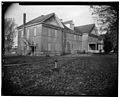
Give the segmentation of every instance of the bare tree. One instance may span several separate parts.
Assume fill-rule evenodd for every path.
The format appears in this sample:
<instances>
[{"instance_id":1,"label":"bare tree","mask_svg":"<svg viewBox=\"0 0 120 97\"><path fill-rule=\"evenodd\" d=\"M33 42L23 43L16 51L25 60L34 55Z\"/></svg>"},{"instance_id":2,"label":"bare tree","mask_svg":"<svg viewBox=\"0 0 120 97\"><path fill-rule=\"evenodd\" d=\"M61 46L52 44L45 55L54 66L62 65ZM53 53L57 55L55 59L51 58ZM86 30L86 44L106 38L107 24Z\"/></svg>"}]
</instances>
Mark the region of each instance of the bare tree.
<instances>
[{"instance_id":1,"label":"bare tree","mask_svg":"<svg viewBox=\"0 0 120 97\"><path fill-rule=\"evenodd\" d=\"M16 27L15 20L11 18L5 18L4 21L4 37L5 35L4 39L5 43L4 45L5 51L8 51L8 53L11 49L14 43L14 40L13 42L15 35L15 31Z\"/></svg>"}]
</instances>

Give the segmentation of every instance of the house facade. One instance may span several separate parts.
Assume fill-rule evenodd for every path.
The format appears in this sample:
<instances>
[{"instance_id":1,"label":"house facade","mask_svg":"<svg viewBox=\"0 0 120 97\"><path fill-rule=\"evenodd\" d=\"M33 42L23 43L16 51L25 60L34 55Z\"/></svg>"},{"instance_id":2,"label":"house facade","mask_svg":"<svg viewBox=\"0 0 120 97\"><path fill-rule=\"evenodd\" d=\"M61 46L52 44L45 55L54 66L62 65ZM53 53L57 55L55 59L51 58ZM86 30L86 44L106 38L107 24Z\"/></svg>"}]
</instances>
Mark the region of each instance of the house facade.
<instances>
[{"instance_id":1,"label":"house facade","mask_svg":"<svg viewBox=\"0 0 120 97\"><path fill-rule=\"evenodd\" d=\"M24 24L18 27L18 53L21 55L33 55L37 56L42 55L59 55L65 53L78 53L76 52L85 50L85 52L88 52L92 50L93 52L95 51L99 51L100 47L98 45L98 35L95 35L93 28L89 32L82 32L81 27L74 27L74 25L72 21L65 22L61 22L61 20L57 17L55 13L50 13L52 14L44 15L43 15L32 20L26 23L25 20L25 16L24 19ZM89 34L92 32L94 34ZM66 25L70 25L69 27Z\"/></svg>"}]
</instances>

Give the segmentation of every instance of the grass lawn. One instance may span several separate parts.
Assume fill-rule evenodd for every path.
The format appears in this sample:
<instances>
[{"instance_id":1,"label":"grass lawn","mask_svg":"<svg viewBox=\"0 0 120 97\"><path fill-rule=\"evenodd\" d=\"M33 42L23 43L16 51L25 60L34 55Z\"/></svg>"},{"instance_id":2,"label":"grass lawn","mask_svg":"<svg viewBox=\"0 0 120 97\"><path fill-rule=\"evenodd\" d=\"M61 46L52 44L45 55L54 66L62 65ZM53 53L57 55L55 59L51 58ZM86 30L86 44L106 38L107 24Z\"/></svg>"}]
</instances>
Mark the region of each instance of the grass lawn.
<instances>
[{"instance_id":1,"label":"grass lawn","mask_svg":"<svg viewBox=\"0 0 120 97\"><path fill-rule=\"evenodd\" d=\"M117 56L115 55L104 55L93 54L93 55L68 56L64 56L46 57L35 56L31 57L27 56L13 56L5 57L4 60L4 64L2 64L2 95L112 95L116 96L117 92L118 84L118 67ZM53 64L55 59L59 60L58 61L58 71L59 72L51 70L54 68L54 64Z\"/></svg>"}]
</instances>

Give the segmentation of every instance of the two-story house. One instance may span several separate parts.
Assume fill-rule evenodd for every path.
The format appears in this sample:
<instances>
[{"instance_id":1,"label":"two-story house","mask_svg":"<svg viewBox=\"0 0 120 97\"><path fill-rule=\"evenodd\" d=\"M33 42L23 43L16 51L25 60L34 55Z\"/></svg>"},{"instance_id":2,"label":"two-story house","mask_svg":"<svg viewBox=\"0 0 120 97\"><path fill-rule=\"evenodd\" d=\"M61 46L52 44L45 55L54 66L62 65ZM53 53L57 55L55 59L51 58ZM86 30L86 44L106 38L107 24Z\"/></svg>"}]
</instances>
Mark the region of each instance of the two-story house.
<instances>
[{"instance_id":1,"label":"two-story house","mask_svg":"<svg viewBox=\"0 0 120 97\"><path fill-rule=\"evenodd\" d=\"M19 26L18 29L18 53L21 55L42 55L40 54L47 55L45 54L53 55L67 53L77 53L77 51L81 51L85 50L85 52L93 51L99 51L98 40L98 34L97 34L95 29L95 25L90 25L84 26L74 27L73 21L69 21L63 22L57 17L55 13L53 13L46 15L42 15L28 22L26 22L26 16L24 13L24 21L23 25Z\"/></svg>"}]
</instances>

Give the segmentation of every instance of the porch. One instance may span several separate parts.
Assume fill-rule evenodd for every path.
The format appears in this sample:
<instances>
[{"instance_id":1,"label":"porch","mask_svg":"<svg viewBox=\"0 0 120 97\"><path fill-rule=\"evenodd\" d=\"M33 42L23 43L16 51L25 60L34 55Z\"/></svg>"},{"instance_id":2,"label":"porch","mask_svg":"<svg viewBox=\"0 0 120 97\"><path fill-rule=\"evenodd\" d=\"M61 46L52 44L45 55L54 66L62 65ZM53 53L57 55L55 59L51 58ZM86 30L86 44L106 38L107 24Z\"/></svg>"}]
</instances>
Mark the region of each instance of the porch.
<instances>
[{"instance_id":1,"label":"porch","mask_svg":"<svg viewBox=\"0 0 120 97\"><path fill-rule=\"evenodd\" d=\"M89 43L88 46L88 52L95 53L103 52L103 44L99 43Z\"/></svg>"}]
</instances>

